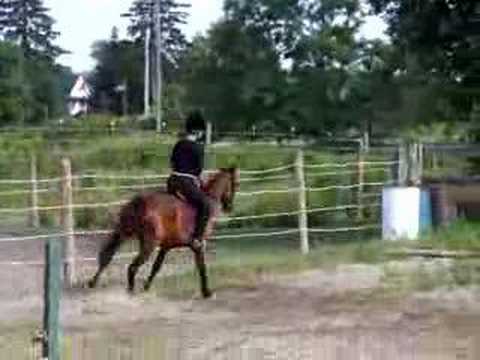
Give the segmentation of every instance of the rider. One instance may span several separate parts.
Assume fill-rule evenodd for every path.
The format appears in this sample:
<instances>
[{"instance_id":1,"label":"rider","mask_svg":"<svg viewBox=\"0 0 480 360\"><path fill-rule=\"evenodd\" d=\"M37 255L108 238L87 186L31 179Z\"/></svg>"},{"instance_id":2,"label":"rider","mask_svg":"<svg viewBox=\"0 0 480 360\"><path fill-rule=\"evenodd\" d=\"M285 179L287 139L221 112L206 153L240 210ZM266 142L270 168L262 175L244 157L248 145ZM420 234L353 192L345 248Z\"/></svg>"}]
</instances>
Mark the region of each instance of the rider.
<instances>
[{"instance_id":1,"label":"rider","mask_svg":"<svg viewBox=\"0 0 480 360\"><path fill-rule=\"evenodd\" d=\"M172 194L181 194L189 204L193 206L197 211L194 231L189 245L197 248L201 246L202 242L202 237L210 215L210 205L207 197L201 189L201 185L200 176L203 170L204 156L204 148L202 144L206 128L204 119L200 111L196 110L189 114L186 120L186 136L179 140L174 147L172 153L170 160L172 173L167 182L168 192Z\"/></svg>"}]
</instances>

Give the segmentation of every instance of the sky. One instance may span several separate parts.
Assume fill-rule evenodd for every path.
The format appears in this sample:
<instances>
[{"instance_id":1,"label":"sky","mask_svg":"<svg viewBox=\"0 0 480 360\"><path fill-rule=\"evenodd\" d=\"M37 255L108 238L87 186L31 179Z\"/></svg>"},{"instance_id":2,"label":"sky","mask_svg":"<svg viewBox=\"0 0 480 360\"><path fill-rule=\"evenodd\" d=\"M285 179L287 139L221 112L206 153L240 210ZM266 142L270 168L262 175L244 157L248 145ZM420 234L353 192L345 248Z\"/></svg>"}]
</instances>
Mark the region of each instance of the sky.
<instances>
[{"instance_id":1,"label":"sky","mask_svg":"<svg viewBox=\"0 0 480 360\"><path fill-rule=\"evenodd\" d=\"M59 58L60 63L72 67L75 72L90 71L94 66L94 61L90 56L92 43L98 40L109 39L113 25L120 29L120 37L125 36L128 20L119 16L131 6L132 0L45 0L45 4L51 9L51 14L57 22L55 29L61 33L57 43L62 47L72 52ZM222 8L223 0L192 0L188 22L184 29L189 39L198 33L203 33L217 20L222 16ZM369 18L361 33L368 38L381 37L386 25L379 18Z\"/></svg>"}]
</instances>

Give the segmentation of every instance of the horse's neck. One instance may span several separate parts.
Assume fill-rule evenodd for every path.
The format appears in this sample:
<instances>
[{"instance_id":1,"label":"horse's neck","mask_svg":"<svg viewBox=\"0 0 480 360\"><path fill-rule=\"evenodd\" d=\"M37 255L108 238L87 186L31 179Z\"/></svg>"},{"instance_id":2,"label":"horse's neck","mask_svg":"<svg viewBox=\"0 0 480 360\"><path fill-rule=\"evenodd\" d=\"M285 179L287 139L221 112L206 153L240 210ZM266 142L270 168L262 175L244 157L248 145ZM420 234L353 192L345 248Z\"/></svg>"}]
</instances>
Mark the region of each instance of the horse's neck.
<instances>
[{"instance_id":1,"label":"horse's neck","mask_svg":"<svg viewBox=\"0 0 480 360\"><path fill-rule=\"evenodd\" d=\"M209 197L215 201L220 201L221 196L223 189L223 188L225 181L223 180L219 177L209 180L204 189L204 191Z\"/></svg>"}]
</instances>

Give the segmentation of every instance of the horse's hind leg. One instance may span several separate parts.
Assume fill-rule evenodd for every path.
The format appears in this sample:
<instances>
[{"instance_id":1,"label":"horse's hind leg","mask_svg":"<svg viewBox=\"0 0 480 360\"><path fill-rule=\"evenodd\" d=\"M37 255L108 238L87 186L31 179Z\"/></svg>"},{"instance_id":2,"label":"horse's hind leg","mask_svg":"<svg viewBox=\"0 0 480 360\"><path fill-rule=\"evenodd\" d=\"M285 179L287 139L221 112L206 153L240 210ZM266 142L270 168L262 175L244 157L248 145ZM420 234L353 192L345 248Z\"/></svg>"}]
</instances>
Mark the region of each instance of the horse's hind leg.
<instances>
[{"instance_id":1,"label":"horse's hind leg","mask_svg":"<svg viewBox=\"0 0 480 360\"><path fill-rule=\"evenodd\" d=\"M162 265L164 261L165 257L168 252L169 251L162 248L161 248L154 263L152 267L151 272L147 280L144 285L144 290L147 291L150 289L153 280L161 268Z\"/></svg>"},{"instance_id":2,"label":"horse's hind leg","mask_svg":"<svg viewBox=\"0 0 480 360\"><path fill-rule=\"evenodd\" d=\"M88 286L91 288L95 288L98 282L99 278L105 269L111 262L115 253L120 246L123 239L121 234L119 231L115 231L112 235L105 247L100 251L98 258L98 269L96 273L90 281L89 279Z\"/></svg>"},{"instance_id":3,"label":"horse's hind leg","mask_svg":"<svg viewBox=\"0 0 480 360\"><path fill-rule=\"evenodd\" d=\"M141 251L135 258L128 268L128 291L132 293L134 292L135 286L135 277L138 270L148 259L151 253L151 250L147 251L143 248Z\"/></svg>"},{"instance_id":4,"label":"horse's hind leg","mask_svg":"<svg viewBox=\"0 0 480 360\"><path fill-rule=\"evenodd\" d=\"M205 298L210 298L212 295L212 293L208 286L208 279L206 270L205 257L205 253L203 248L193 248L193 250L195 257L196 266L200 276L200 283L202 295Z\"/></svg>"}]
</instances>

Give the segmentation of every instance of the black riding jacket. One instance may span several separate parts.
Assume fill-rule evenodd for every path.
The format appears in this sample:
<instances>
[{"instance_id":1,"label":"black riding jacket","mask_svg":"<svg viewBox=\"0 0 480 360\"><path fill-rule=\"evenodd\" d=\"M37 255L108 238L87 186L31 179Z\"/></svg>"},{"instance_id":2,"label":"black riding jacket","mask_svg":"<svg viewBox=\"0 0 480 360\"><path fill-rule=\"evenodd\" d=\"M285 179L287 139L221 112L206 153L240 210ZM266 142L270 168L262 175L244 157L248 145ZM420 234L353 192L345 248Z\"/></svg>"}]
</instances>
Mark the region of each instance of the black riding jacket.
<instances>
[{"instance_id":1,"label":"black riding jacket","mask_svg":"<svg viewBox=\"0 0 480 360\"><path fill-rule=\"evenodd\" d=\"M172 169L175 172L190 174L198 177L202 172L204 164L204 147L200 144L188 139L184 139L177 142L173 149L170 161Z\"/></svg>"}]
</instances>

